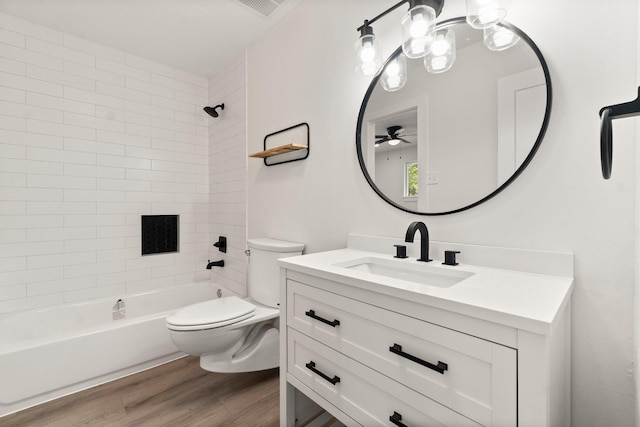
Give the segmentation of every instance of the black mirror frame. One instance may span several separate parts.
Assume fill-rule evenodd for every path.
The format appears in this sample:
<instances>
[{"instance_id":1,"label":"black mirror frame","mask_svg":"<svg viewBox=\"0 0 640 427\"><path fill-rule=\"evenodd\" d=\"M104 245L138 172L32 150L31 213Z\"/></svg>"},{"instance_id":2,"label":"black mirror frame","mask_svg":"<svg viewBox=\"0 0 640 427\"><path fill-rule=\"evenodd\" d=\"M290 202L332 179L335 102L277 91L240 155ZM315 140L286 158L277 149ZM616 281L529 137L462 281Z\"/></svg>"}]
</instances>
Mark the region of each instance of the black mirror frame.
<instances>
[{"instance_id":1,"label":"black mirror frame","mask_svg":"<svg viewBox=\"0 0 640 427\"><path fill-rule=\"evenodd\" d=\"M365 95L359 112L356 130L356 148L360 167L367 181L373 190L386 202L396 208L409 213L428 216L435 216L451 214L467 210L481 204L494 197L505 189L520 175L533 159L543 139L547 129L551 113L552 99L552 90L550 74L546 61L536 44L521 30L510 23L503 22L498 25L510 29L529 45L538 58L544 74L546 85L546 93L547 99L544 117L539 134L531 150L525 159L515 172L504 183L491 193L479 200L466 206L453 210L441 212L420 212L411 210L399 205L390 199L378 188L366 169L362 149L362 126L367 104L380 79L382 72L388 63L399 55L402 51L401 46L388 58L373 79ZM436 28L444 28L456 24L466 23L466 17L459 17L446 20L438 24Z\"/></svg>"}]
</instances>

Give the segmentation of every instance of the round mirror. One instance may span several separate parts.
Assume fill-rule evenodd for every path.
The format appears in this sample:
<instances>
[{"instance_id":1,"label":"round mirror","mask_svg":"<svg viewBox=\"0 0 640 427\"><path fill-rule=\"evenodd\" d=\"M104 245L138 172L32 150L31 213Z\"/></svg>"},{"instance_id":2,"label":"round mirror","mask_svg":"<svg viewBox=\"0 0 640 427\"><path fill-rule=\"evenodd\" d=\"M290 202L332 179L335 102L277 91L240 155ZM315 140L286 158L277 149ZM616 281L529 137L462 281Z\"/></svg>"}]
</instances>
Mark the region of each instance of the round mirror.
<instances>
[{"instance_id":1,"label":"round mirror","mask_svg":"<svg viewBox=\"0 0 640 427\"><path fill-rule=\"evenodd\" d=\"M508 23L499 24L499 29L519 38L518 42L505 50L494 50L496 45L486 41L482 31L471 28L463 17L439 23L437 28L453 30L456 46L454 63L446 72L429 73L422 59L406 59L406 83L398 90L386 91L382 80L387 67L394 67L402 52L400 47L392 54L372 81L365 95L359 114L356 133L357 152L361 169L374 191L387 202L399 209L420 215L440 215L463 211L486 201L505 189L528 165L542 140L547 127L551 108L551 83L546 62L534 42L519 29Z\"/></svg>"}]
</instances>

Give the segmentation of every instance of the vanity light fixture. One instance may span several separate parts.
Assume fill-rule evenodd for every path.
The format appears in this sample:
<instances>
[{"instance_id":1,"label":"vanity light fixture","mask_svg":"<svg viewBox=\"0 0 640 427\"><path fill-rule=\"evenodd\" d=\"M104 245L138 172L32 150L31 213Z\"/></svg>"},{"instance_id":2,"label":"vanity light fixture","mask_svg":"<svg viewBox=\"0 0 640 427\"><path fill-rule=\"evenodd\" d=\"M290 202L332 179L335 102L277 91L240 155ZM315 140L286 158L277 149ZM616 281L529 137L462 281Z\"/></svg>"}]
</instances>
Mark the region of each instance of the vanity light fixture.
<instances>
[{"instance_id":1,"label":"vanity light fixture","mask_svg":"<svg viewBox=\"0 0 640 427\"><path fill-rule=\"evenodd\" d=\"M373 32L373 29L369 26L369 22L365 20L364 24L358 29L361 34L354 47L356 51L356 57L357 61L356 70L366 76L374 75L382 64L381 50Z\"/></svg>"},{"instance_id":2,"label":"vanity light fixture","mask_svg":"<svg viewBox=\"0 0 640 427\"><path fill-rule=\"evenodd\" d=\"M402 0L380 14L369 20L364 20L364 24L356 29L361 35L355 45L357 63L356 70L368 77L378 72L382 63L380 50L371 26L375 22L404 4L409 2L409 9L401 20L402 44L402 55L385 67L385 74L381 79L382 86L389 91L400 90L406 82L406 58L414 59L423 58L426 69L432 73L440 73L449 70L455 61L455 35L452 29L436 30L436 19L443 9L445 0ZM518 37L507 29L496 25L505 17L511 0L466 0L467 8L467 22L475 29L485 29L484 41L490 50L503 50L518 42Z\"/></svg>"},{"instance_id":3,"label":"vanity light fixture","mask_svg":"<svg viewBox=\"0 0 640 427\"><path fill-rule=\"evenodd\" d=\"M428 53L436 23L436 18L441 12L444 0L435 1L419 0L409 0L409 10L404 16L401 22L402 36L402 49L405 56L412 59L421 58Z\"/></svg>"}]
</instances>

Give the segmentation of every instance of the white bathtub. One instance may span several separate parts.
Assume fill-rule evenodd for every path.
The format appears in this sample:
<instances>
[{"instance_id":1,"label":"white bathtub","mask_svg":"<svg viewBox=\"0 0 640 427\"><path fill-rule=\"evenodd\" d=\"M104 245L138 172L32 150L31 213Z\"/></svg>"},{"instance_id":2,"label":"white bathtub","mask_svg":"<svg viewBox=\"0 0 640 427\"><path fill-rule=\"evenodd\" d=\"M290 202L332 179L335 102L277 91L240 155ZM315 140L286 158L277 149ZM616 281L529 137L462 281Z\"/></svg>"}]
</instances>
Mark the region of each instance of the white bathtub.
<instances>
[{"instance_id":1,"label":"white bathtub","mask_svg":"<svg viewBox=\"0 0 640 427\"><path fill-rule=\"evenodd\" d=\"M152 367L183 356L171 341L165 325L165 317L181 307L201 301L215 298L218 287L205 281L142 294L122 297L125 305L125 316L112 311L118 298L101 299L83 303L68 304L42 309L24 311L0 315L0 416L4 415Z\"/></svg>"}]
</instances>

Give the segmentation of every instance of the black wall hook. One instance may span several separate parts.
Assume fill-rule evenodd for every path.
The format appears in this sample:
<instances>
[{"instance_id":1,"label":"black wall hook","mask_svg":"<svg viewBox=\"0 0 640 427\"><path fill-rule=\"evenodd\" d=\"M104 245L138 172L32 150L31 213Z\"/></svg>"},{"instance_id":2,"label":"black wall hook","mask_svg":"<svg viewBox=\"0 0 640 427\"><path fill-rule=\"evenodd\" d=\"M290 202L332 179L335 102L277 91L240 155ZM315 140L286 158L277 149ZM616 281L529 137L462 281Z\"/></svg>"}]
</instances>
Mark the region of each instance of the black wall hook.
<instances>
[{"instance_id":1,"label":"black wall hook","mask_svg":"<svg viewBox=\"0 0 640 427\"><path fill-rule=\"evenodd\" d=\"M610 179L612 168L612 127L611 120L616 119L630 117L640 115L640 86L635 100L629 102L603 107L599 112L601 119L601 127L600 134L601 140L600 144L601 152L601 162L602 174L604 179Z\"/></svg>"}]
</instances>

